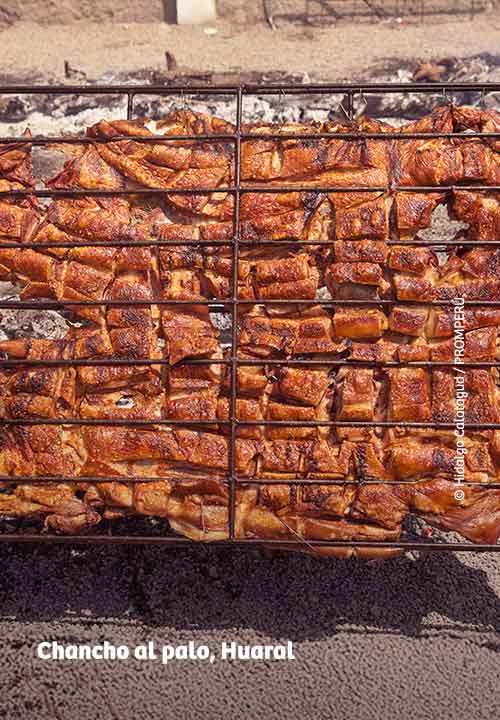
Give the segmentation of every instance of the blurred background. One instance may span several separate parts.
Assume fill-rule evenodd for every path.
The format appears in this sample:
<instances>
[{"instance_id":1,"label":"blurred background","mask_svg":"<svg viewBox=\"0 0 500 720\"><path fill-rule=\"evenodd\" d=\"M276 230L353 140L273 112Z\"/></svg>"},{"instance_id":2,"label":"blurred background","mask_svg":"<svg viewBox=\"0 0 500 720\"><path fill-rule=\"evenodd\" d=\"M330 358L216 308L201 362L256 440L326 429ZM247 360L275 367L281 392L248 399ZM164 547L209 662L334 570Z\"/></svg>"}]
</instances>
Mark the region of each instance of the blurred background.
<instances>
[{"instance_id":1,"label":"blurred background","mask_svg":"<svg viewBox=\"0 0 500 720\"><path fill-rule=\"evenodd\" d=\"M62 79L101 81L105 78L131 78L135 73L159 82L177 76L202 78L215 73L214 81L224 80L217 75L258 73L265 77L278 73L316 80L353 80L386 74L415 72L418 62L433 60L438 69L424 68L424 73L441 80L451 70L441 60L477 59L477 66L461 70L462 76L484 73L489 55L497 53L500 24L498 0L255 0L137 0L133 2L113 0L42 0L11 0L0 2L0 73L4 79L39 81Z\"/></svg>"}]
</instances>

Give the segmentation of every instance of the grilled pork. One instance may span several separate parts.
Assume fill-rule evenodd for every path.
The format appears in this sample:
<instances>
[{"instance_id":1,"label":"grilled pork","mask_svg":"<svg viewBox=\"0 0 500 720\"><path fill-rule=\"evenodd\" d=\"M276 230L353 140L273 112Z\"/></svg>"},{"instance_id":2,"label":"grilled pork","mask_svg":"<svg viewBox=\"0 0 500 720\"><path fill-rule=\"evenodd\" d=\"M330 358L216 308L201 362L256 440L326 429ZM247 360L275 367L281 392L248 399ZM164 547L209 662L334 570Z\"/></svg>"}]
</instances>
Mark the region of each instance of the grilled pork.
<instances>
[{"instance_id":1,"label":"grilled pork","mask_svg":"<svg viewBox=\"0 0 500 720\"><path fill-rule=\"evenodd\" d=\"M488 242L498 238L498 198L495 192L460 190L460 184L499 184L498 142L464 133L464 138L405 139L411 133L499 130L499 113L447 106L403 129L397 140L365 139L363 133L398 132L388 125L363 118L352 125L245 125L241 151L240 227L233 227L234 194L227 192L235 177L234 145L225 141L169 140L169 136L224 134L235 130L228 122L186 111L173 113L155 125L159 142L140 142L153 133L145 122L101 121L87 132L101 142L71 149L73 154L49 188L134 190L133 196L60 198L43 207L29 199L0 201L0 279L18 283L22 299L47 298L63 302L77 323L61 341L12 339L0 343L0 350L16 360L61 360L62 365L7 366L1 370L0 415L6 422L0 429L0 473L7 478L0 493L0 513L16 516L42 515L51 531L75 533L109 519L138 514L167 518L173 529L196 540L221 540L229 536L229 473L232 465L237 476L234 537L301 541L305 552L314 551L313 540L343 540L354 545L329 551L340 555L386 553L366 548L354 550L356 541L397 541L408 513L477 542L496 542L500 531L500 492L486 487L500 478L500 431L483 426L500 422L497 369L486 365L465 370L464 422L476 426L466 429L463 494L455 495L455 437L451 428L432 427L434 423L454 424L455 390L453 368L424 366L427 361L453 362L453 298L474 301L464 312L464 360L480 363L498 361L499 310L482 302L499 300L500 251L493 247L463 248L461 238ZM467 225L444 258L420 243L418 233L431 226L433 210L446 203L451 216ZM26 143L3 147L0 157L0 189L29 189L33 183L28 135ZM228 335L210 312L209 301L231 312L234 291L238 299L235 357L238 361L234 405L231 396L231 354ZM166 189L153 200L140 195L140 187ZM1 248L8 242L36 243L36 249ZM288 187L274 193L258 192L262 185ZM233 240L239 238L238 268L234 268ZM33 483L21 478L51 477L50 483ZM174 191L202 188L192 196ZM305 140L286 137L296 133L311 135ZM436 191L417 192L420 185Z\"/></svg>"}]
</instances>

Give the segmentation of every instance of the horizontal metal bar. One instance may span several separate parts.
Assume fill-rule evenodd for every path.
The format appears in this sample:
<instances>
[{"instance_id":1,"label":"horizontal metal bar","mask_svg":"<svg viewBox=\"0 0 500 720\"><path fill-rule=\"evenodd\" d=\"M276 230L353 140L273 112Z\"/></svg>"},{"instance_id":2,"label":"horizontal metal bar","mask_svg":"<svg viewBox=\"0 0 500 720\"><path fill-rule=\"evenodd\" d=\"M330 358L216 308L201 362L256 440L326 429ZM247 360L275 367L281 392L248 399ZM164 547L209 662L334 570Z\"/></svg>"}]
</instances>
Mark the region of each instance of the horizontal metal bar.
<instances>
[{"instance_id":1,"label":"horizontal metal bar","mask_svg":"<svg viewBox=\"0 0 500 720\"><path fill-rule=\"evenodd\" d=\"M111 190L98 189L48 190L35 189L27 190L6 190L0 191L0 197L29 197L54 198L103 197L119 197L133 195L141 195L152 196L166 194L189 195L204 195L212 193L220 193L235 194L237 189L233 187L221 188L213 187L207 188L199 187L191 189L174 188L170 187L160 188L153 188L145 187L140 189L136 188Z\"/></svg>"},{"instance_id":2,"label":"horizontal metal bar","mask_svg":"<svg viewBox=\"0 0 500 720\"><path fill-rule=\"evenodd\" d=\"M147 144L165 144L169 142L204 142L213 143L221 141L232 142L236 141L236 135L231 133L220 134L199 134L165 135L159 134L145 135L116 135L108 137L94 137L86 135L77 136L59 135L52 136L48 135L12 136L0 136L0 144L19 144L36 146L55 145L93 145L110 144L118 142L141 142ZM456 135L463 137L463 132ZM334 136L331 132L329 135Z\"/></svg>"},{"instance_id":3,"label":"horizontal metal bar","mask_svg":"<svg viewBox=\"0 0 500 720\"><path fill-rule=\"evenodd\" d=\"M52 475L46 476L16 476L0 475L0 483L15 484L46 484L50 483L65 484L72 484L87 483L91 484L114 483L132 484L164 482L178 483L189 482L197 482L208 477L218 481L222 484L228 484L232 481L230 476L204 473L203 477L177 476L161 476L151 477L112 475L114 476L80 476L64 477ZM294 478L268 477L264 478L254 477L234 477L235 482L241 485L283 485L287 486L348 485L416 485L428 482L427 478L411 480L365 479L367 478L346 479L335 477L305 477L314 473L310 472ZM500 482L478 482L465 480L460 482L460 486L483 487L490 489L500 489ZM450 484L458 485L451 477L447 480Z\"/></svg>"},{"instance_id":4,"label":"horizontal metal bar","mask_svg":"<svg viewBox=\"0 0 500 720\"><path fill-rule=\"evenodd\" d=\"M447 551L464 552L500 552L500 544L478 544L459 542L414 541L341 541L298 539L293 540L279 539L235 538L233 539L206 542L204 546L217 547L275 547L279 549L292 549L302 548L306 545L313 548L345 548L390 549L407 551L443 552ZM112 535L60 535L25 533L0 533L0 542L43 543L87 545L93 544L114 545L161 545L165 547L179 548L183 546L192 548L199 547L201 543L184 537L166 536Z\"/></svg>"},{"instance_id":5,"label":"horizontal metal bar","mask_svg":"<svg viewBox=\"0 0 500 720\"><path fill-rule=\"evenodd\" d=\"M417 367L424 368L455 368L458 364L451 361L386 361L354 360L348 357L340 359L288 359L236 360L239 367L250 366L299 366L342 367L347 365L355 367L374 367L378 369L389 368ZM163 365L172 366L171 360L163 358L159 359L153 358L134 360L128 360L120 358L102 359L36 359L0 358L0 367L60 367L123 366L127 367L157 365ZM231 365L232 359L219 359L201 358L199 359L187 359L175 364L175 368L191 366ZM498 361L464 361L459 363L461 368L477 368L500 367L500 360Z\"/></svg>"},{"instance_id":6,"label":"horizontal metal bar","mask_svg":"<svg viewBox=\"0 0 500 720\"><path fill-rule=\"evenodd\" d=\"M460 238L461 239L443 240L438 241L422 239L408 240L388 240L380 239L372 241L383 243L388 246L425 247L466 247L483 248L500 247L500 241L488 240L467 240ZM295 239L285 240L274 240L270 239L256 240L239 240L240 247L280 246L281 245L286 246L295 245L298 251L302 245L307 246L324 246L329 244L334 251L335 249L335 244L343 241L336 238L329 238L322 240ZM347 240L351 243L364 241L368 238L360 238ZM196 245L197 241L187 241L186 245L192 244Z\"/></svg>"},{"instance_id":7,"label":"horizontal metal bar","mask_svg":"<svg viewBox=\"0 0 500 720\"><path fill-rule=\"evenodd\" d=\"M137 360L115 359L105 359L101 360L95 359L46 359L5 359L0 358L0 367L14 367L18 366L25 367L104 367L110 366L125 367L131 368L137 366L161 365L172 366L170 360L162 358L160 359L150 358ZM186 366L201 365L209 366L212 365L223 365L230 364L232 360L218 359L213 360L207 359L201 360L197 362L187 360L176 365L177 368Z\"/></svg>"},{"instance_id":8,"label":"horizontal metal bar","mask_svg":"<svg viewBox=\"0 0 500 720\"><path fill-rule=\"evenodd\" d=\"M202 92L206 94L236 94L239 85L235 84L208 85L192 85L188 83L174 86L148 84L122 85L105 84L99 85L64 85L60 84L48 85L33 85L17 84L0 86L0 94L59 95L104 95L108 94L117 95L126 95L130 93L134 95L150 94L169 95L184 94L187 90L191 94Z\"/></svg>"},{"instance_id":9,"label":"horizontal metal bar","mask_svg":"<svg viewBox=\"0 0 500 720\"><path fill-rule=\"evenodd\" d=\"M157 305L162 306L206 306L218 311L227 305L231 305L231 301L197 299L189 300L167 300L163 299L145 300L133 300L127 301L102 299L104 300L75 301L73 300L49 301L6 301L2 300L0 303L0 309L50 309L54 310L61 309L68 307L99 307L103 306L114 307L145 307ZM133 359L129 362L133 365Z\"/></svg>"},{"instance_id":10,"label":"horizontal metal bar","mask_svg":"<svg viewBox=\"0 0 500 720\"><path fill-rule=\"evenodd\" d=\"M268 83L264 86L257 83L246 83L242 85L244 95L264 94L269 95L286 92L294 95L303 93L308 94L318 93L322 94L330 92L336 94L348 91L359 94L365 92L387 94L410 92L420 92L426 94L431 94L445 90L453 90L478 92L485 91L497 91L500 87L500 82L464 82L444 81L440 82L378 83L313 83L301 85L286 83Z\"/></svg>"},{"instance_id":11,"label":"horizontal metal bar","mask_svg":"<svg viewBox=\"0 0 500 720\"><path fill-rule=\"evenodd\" d=\"M423 186L404 186L400 185L380 186L349 186L349 188L340 186L321 186L307 185L306 183L302 185L283 185L279 186L257 185L252 186L244 185L239 190L244 193L273 193L277 191L281 193L286 192L308 192L313 191L319 193L336 193L351 192L355 193L364 192L390 192L435 193L456 191L495 192L500 191L500 185L445 185ZM224 192L224 190L217 190L217 192Z\"/></svg>"},{"instance_id":12,"label":"horizontal metal bar","mask_svg":"<svg viewBox=\"0 0 500 720\"><path fill-rule=\"evenodd\" d=\"M204 419L168 419L164 418L132 419L120 419L60 418L39 418L10 418L1 420L2 424L15 426L48 425L130 427L140 427L156 425L175 426L197 425L195 426L230 425L234 420ZM345 421L341 420L323 421L280 421L276 420L246 421L237 419L233 422L240 427L256 426L261 427L291 427L295 428L309 427L313 428L322 427L365 427L372 428L395 427L401 428L452 429L456 427L455 423L446 423L429 420L425 422L394 421ZM500 422L496 423L464 423L464 429L471 430L500 429Z\"/></svg>"},{"instance_id":13,"label":"horizontal metal bar","mask_svg":"<svg viewBox=\"0 0 500 720\"><path fill-rule=\"evenodd\" d=\"M174 240L122 241L90 240L55 242L48 243L34 242L3 242L0 238L0 249L36 249L42 252L55 248L64 248L73 249L83 247L102 247L111 248L144 247L165 248L181 246L192 247L232 247L235 241L234 237L223 240L184 239ZM440 241L421 239L417 237L413 240L401 240L381 239L373 240L389 246L426 247L470 247L487 249L500 246L500 241L490 240L469 240L461 238ZM268 247L283 246L288 249L290 245L297 246L320 246L330 245L335 249L335 243L343 241L335 238L327 238L320 240L299 239L291 237L290 239L261 239L239 240L239 245L243 247ZM367 238L354 238L348 242L362 243Z\"/></svg>"},{"instance_id":14,"label":"horizontal metal bar","mask_svg":"<svg viewBox=\"0 0 500 720\"><path fill-rule=\"evenodd\" d=\"M57 248L77 249L83 247L96 247L115 248L142 247L165 248L181 246L220 247L232 247L234 239L224 240L160 240L138 241L121 241L117 240L113 241L81 241L73 242L69 241L49 243L29 242L3 242L0 238L0 251L4 249L34 249L42 252Z\"/></svg>"},{"instance_id":15,"label":"horizontal metal bar","mask_svg":"<svg viewBox=\"0 0 500 720\"><path fill-rule=\"evenodd\" d=\"M132 195L159 195L163 194L178 195L205 195L214 193L218 194L255 193L275 194L301 192L312 192L320 194L331 193L380 193L391 192L433 193L465 191L478 192L500 192L500 185L451 185L421 186L327 186L302 184L292 185L243 185L239 188L233 186L221 187L199 187L187 189L173 187L112 190L82 189L66 190L42 190L38 189L24 190L0 190L0 197L30 197L53 198L102 197L118 197Z\"/></svg>"},{"instance_id":16,"label":"horizontal metal bar","mask_svg":"<svg viewBox=\"0 0 500 720\"><path fill-rule=\"evenodd\" d=\"M0 250L5 249L34 249L43 252L55 248L62 248L75 249L83 247L101 247L112 248L141 247L167 248L172 247L232 247L235 241L234 238L226 240L160 240L138 241L94 241L88 240L44 243L36 242L3 242L0 238ZM468 240L458 239L437 241L417 239L409 241L401 240L375 240L389 246L428 247L438 248L443 247L466 247L483 248L500 247L500 241L486 240ZM239 240L240 247L247 247L251 248L296 245L298 250L301 246L322 246L329 245L335 250L335 243L341 241L330 238L319 240L297 239L296 238L275 240L270 239L248 240ZM365 239L353 239L348 242L361 242Z\"/></svg>"},{"instance_id":17,"label":"horizontal metal bar","mask_svg":"<svg viewBox=\"0 0 500 720\"><path fill-rule=\"evenodd\" d=\"M304 358L249 360L245 359L237 360L238 366L261 366L265 365L276 366L300 366L304 365L321 366L338 366L342 367L346 365L364 367L388 368L407 367L420 367L424 368L441 367L456 367L457 363L461 367L498 367L500 362L482 362L466 361L458 363L442 361L387 361L365 360L356 360L346 357L345 358L336 360L324 359L312 359ZM208 360L205 363L210 364Z\"/></svg>"},{"instance_id":18,"label":"horizontal metal bar","mask_svg":"<svg viewBox=\"0 0 500 720\"><path fill-rule=\"evenodd\" d=\"M0 422L5 425L18 426L52 425L85 426L127 427L149 427L154 425L165 426L184 426L188 425L205 426L225 426L231 424L231 420L207 419L196 420L192 419L185 420L160 418L149 418L139 419L135 418L125 419L112 419L104 418L100 419L88 418L62 418L58 419L36 417L38 418L2 418Z\"/></svg>"},{"instance_id":19,"label":"horizontal metal bar","mask_svg":"<svg viewBox=\"0 0 500 720\"><path fill-rule=\"evenodd\" d=\"M438 139L458 139L466 141L478 138L500 138L500 132L467 131L457 132L404 132L404 127L400 130L395 130L391 132L313 132L289 132L277 130L269 133L257 132L240 133L242 142L247 141L274 140L321 140L325 139L347 141L381 140L385 141L400 140L404 141ZM238 135L234 133L165 135L161 134L144 135L116 135L107 137L42 135L22 136L0 136L0 145L20 144L33 146L60 145L90 145L111 144L121 142L134 142L147 144L190 143L208 143L227 142L235 143ZM279 122L268 123L268 126L280 126Z\"/></svg>"},{"instance_id":20,"label":"horizontal metal bar","mask_svg":"<svg viewBox=\"0 0 500 720\"><path fill-rule=\"evenodd\" d=\"M361 477L354 479L345 479L326 477L305 477L305 475L313 475L313 472L307 472L296 478L255 478L235 477L237 484L242 486L255 485L259 486L264 485L297 486L316 486L321 485L332 486L345 485L349 486L378 485L417 485L436 480L438 478L423 478L412 480L394 480L365 478ZM445 480L454 486L483 487L493 490L500 489L500 482L487 482L461 481L458 484L450 475L449 479L441 476L439 480ZM14 482L17 482L17 478L13 478Z\"/></svg>"},{"instance_id":21,"label":"horizontal metal bar","mask_svg":"<svg viewBox=\"0 0 500 720\"><path fill-rule=\"evenodd\" d=\"M71 94L83 95L126 94L131 93L135 96L140 95L174 95L188 93L188 95L205 94L236 94L240 89L243 95L263 94L267 95L285 92L295 95L316 93L320 94L331 93L336 94L349 91L355 94L363 92L389 94L405 92L419 92L430 94L445 90L454 90L475 92L500 90L500 82L475 82L444 81L440 82L376 83L328 83L268 83L264 85L259 83L199 84L181 83L173 85L143 84L98 84L94 85L62 84L47 85L7 84L0 85L0 94L60 95Z\"/></svg>"},{"instance_id":22,"label":"horizontal metal bar","mask_svg":"<svg viewBox=\"0 0 500 720\"><path fill-rule=\"evenodd\" d=\"M205 471L204 475L199 477L185 475L181 476L160 476L154 477L148 476L144 477L136 476L83 476L63 477L55 475L39 476L16 476L0 475L0 483L27 483L31 484L44 483L92 483L90 484L117 482L130 483L144 483L164 481L173 482L195 482L208 477L218 480L222 483L230 483L230 477L225 475L221 476L214 473L210 474ZM0 497L2 497L1 488L0 490ZM247 478L246 483L250 482Z\"/></svg>"},{"instance_id":23,"label":"horizontal metal bar","mask_svg":"<svg viewBox=\"0 0 500 720\"><path fill-rule=\"evenodd\" d=\"M166 300L162 299L125 301L102 299L104 300L80 301L72 300L50 301L0 301L0 309L21 309L34 310L49 309L56 310L68 307L98 307L102 306L115 307L181 306L207 306L214 312L223 312L225 307L232 305L233 300L206 300L202 299L184 300ZM266 306L290 306L294 305L327 307L344 306L366 306L389 305L447 306L455 304L453 299L443 300L372 299L334 299L330 300L306 299L261 299L257 298L253 300L238 300L238 305L247 306L257 305ZM500 300L465 300L463 304L467 306L500 306Z\"/></svg>"},{"instance_id":24,"label":"horizontal metal bar","mask_svg":"<svg viewBox=\"0 0 500 720\"><path fill-rule=\"evenodd\" d=\"M444 247L448 246L453 247L466 247L483 248L500 247L500 240L463 240L462 238L451 240L425 240L415 238L415 240L394 240L374 239L373 242L379 242L390 247L394 245L400 247ZM298 240L294 239L288 240L239 240L240 246L244 247L275 246L285 245L286 246L295 245L299 247L303 245L317 245L321 246L329 244L335 250L335 243L344 242L363 242L368 238L353 238L352 240L344 241L333 238L327 238L324 240ZM197 240L190 241L195 245ZM0 244L0 249L2 248L2 244Z\"/></svg>"},{"instance_id":25,"label":"horizontal metal bar","mask_svg":"<svg viewBox=\"0 0 500 720\"><path fill-rule=\"evenodd\" d=\"M345 421L341 420L323 421L281 421L273 420L251 421L240 420L236 419L236 424L241 427L254 426L291 427L309 427L313 428L320 427L370 427L427 428L455 429L457 424L432 421L420 422L398 421ZM464 423L464 429L500 429L500 422L496 423Z\"/></svg>"},{"instance_id":26,"label":"horizontal metal bar","mask_svg":"<svg viewBox=\"0 0 500 720\"><path fill-rule=\"evenodd\" d=\"M457 139L461 139L465 141L477 138L500 138L500 132L465 131L459 132L404 132L404 125L401 130L392 132L331 132L309 133L289 133L285 132L263 133L242 133L241 140L301 140L330 139L359 141L370 140L402 140ZM280 123L268 123L275 126ZM225 137L234 137L230 135Z\"/></svg>"},{"instance_id":27,"label":"horizontal metal bar","mask_svg":"<svg viewBox=\"0 0 500 720\"><path fill-rule=\"evenodd\" d=\"M28 359L18 359L20 358L6 359L0 358L0 367L14 367L18 366L27 367L78 367L109 366L128 367L156 365L173 365L169 360L163 358L159 359L151 358L135 360L118 359L105 359L101 360L97 359ZM216 359L212 360L208 358L206 359L188 359L180 363L176 364L176 368L188 366L193 366L203 365L203 366L232 364L230 359Z\"/></svg>"}]
</instances>

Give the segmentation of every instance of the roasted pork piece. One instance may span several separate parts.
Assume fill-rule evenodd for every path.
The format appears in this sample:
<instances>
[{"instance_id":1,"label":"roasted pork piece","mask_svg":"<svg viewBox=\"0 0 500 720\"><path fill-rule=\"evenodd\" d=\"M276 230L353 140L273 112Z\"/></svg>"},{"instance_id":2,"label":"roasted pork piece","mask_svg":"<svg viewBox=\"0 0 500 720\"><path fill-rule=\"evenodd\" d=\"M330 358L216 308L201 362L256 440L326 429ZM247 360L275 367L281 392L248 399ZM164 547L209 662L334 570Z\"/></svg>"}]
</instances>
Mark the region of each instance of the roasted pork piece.
<instances>
[{"instance_id":1,"label":"roasted pork piece","mask_svg":"<svg viewBox=\"0 0 500 720\"><path fill-rule=\"evenodd\" d=\"M409 514L483 544L496 542L500 533L500 491L486 486L500 480L500 410L498 379L500 309L490 302L500 301L500 250L487 242L499 239L499 193L471 190L471 185L500 185L499 142L469 133L500 130L499 113L446 106L399 130L366 118L351 125L244 125L241 146L240 227L233 226L234 194L225 191L235 180L234 144L195 139L197 135L234 133L232 124L188 111L174 112L158 123L103 120L87 131L96 144L63 146L72 153L59 175L48 182L50 189L133 190L131 196L58 198L43 206L30 198L0 199L0 280L18 284L22 299L46 298L63 303L73 323L63 340L11 338L0 343L6 358L40 363L5 365L0 371L0 514L17 517L43 516L48 531L78 533L107 520L138 514L166 518L174 530L199 542L229 538L230 474L237 476L233 537L298 542L305 552L367 556L393 554L393 549L356 546L359 542L397 541ZM464 360L475 365L464 369L463 483L456 493L456 402L453 299L464 299ZM34 186L28 134L25 144L3 146L0 155L0 190L28 189ZM447 205L450 216L463 224L454 245L439 253L420 239L438 205ZM406 138L407 133L464 132L463 138ZM401 133L396 139L364 139L366 133ZM232 348L230 320L235 295L236 344ZM315 546L316 541L347 541L344 547ZM152 200L140 188L166 189ZM233 361L237 361L235 399L231 397ZM36 244L22 249L1 246L11 242ZM141 143L154 132L166 138ZM286 137L294 133L311 135L305 140ZM201 188L193 196L174 192ZM196 136L188 140L168 140L172 136ZM263 183L277 192L258 192ZM239 244L237 268L232 243ZM50 482L28 482L45 476Z\"/></svg>"}]
</instances>

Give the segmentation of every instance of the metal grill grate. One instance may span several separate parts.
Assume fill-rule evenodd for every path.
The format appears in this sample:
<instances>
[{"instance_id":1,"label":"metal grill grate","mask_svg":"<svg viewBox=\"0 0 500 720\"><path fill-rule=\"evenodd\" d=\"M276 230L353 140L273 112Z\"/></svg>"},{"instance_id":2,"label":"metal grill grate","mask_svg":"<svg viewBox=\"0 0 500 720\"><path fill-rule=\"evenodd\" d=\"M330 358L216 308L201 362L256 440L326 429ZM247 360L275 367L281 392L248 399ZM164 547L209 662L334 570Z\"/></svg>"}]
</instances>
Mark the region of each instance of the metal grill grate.
<instances>
[{"instance_id":1,"label":"metal grill grate","mask_svg":"<svg viewBox=\"0 0 500 720\"><path fill-rule=\"evenodd\" d=\"M231 248L233 267L231 299L222 301L196 301L196 305L205 305L213 312L230 313L232 320L230 356L224 359L184 359L183 365L227 365L230 369L230 415L228 420L196 420L195 426L226 426L230 431L228 471L224 479L229 489L229 539L210 543L214 545L276 545L280 547L293 547L304 543L308 546L386 548L414 550L452 550L483 551L500 550L500 545L439 541L421 538L389 542L305 540L299 536L292 540L266 540L235 537L236 488L238 484L337 485L359 483L402 483L402 481L361 479L356 481L333 479L312 480L296 478L292 480L239 477L236 472L236 431L240 426L351 427L453 428L454 424L438 422L355 421L241 421L236 418L237 372L239 366L342 366L346 360L288 359L240 360L237 356L237 330L238 306L256 304L270 306L283 304L304 306L319 305L323 307L359 305L382 306L422 304L417 301L388 299L378 300L243 300L238 297L237 269L240 248L291 245L289 240L268 240L248 241L240 238L240 201L244 193L278 193L293 192L326 193L366 193L387 191L387 187L350 187L297 185L243 186L241 182L241 143L247 139L311 139L310 135L301 133L247 134L241 129L244 97L291 94L298 95L341 95L340 108L349 122L355 118L357 98L364 102L364 94L416 93L439 96L441 101L450 101L453 94L484 101L488 93L500 91L500 83L415 83L411 84L341 84L208 86L34 86L0 86L0 95L114 95L127 98L127 119L134 118L134 99L137 95L166 96L184 95L225 96L236 100L235 133L212 135L190 135L114 136L110 139L60 136L0 137L0 146L17 142L41 147L56 144L82 144L125 140L146 143L165 141L228 142L234 145L234 184L216 191L233 195L233 237L229 240L181 240L49 242L44 248L106 247L219 246ZM173 547L193 544L190 539L166 534L118 534L109 523L107 533L75 536L11 532L0 533L0 541L79 543L159 543ZM63 198L145 195L201 195L214 192L214 188L183 189L165 187L117 190L57 190L37 189L0 192L0 196L18 197ZM51 301L0 301L0 309L41 310L62 310L67 307L92 306L123 307L192 305L193 301L155 298L151 300ZM149 358L130 361L122 359L90 360L50 360L0 359L0 367L122 366L169 365L166 359ZM6 419L1 422L10 425L83 425L114 426L189 425L185 420L130 420L50 419ZM342 133L342 139L404 140L442 138L500 137L500 133L359 133ZM500 185L460 185L456 186L392 186L390 191L426 193L465 190L500 192ZM0 476L0 481L37 483L60 482L111 482L117 477ZM350 366L383 368L388 367L453 367L453 362L379 362L347 360ZM405 244L445 249L447 245L500 247L500 240L483 243L471 240L409 241ZM0 247L14 249L41 248L38 243L6 242ZM462 367L478 368L499 367L497 362L463 362ZM469 423L466 429L500 429L500 423ZM159 477L126 477L126 483L156 481ZM466 305L500 306L500 301L465 301ZM500 483L463 483L495 489L500 489ZM453 301L426 301L427 305L445 306ZM335 133L317 133L313 139L336 137ZM306 241L302 244L326 246L326 241ZM404 241L389 240L387 245L405 245Z\"/></svg>"}]
</instances>

